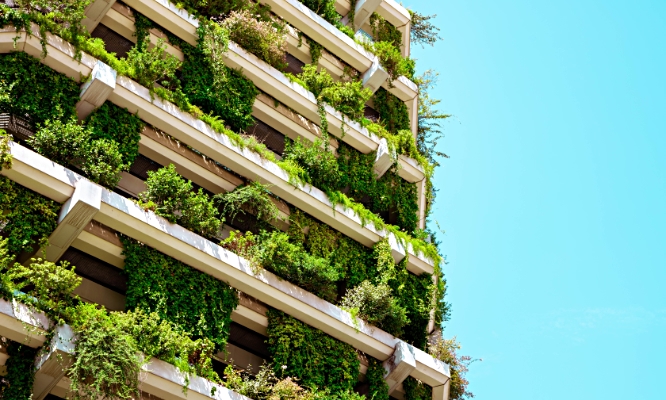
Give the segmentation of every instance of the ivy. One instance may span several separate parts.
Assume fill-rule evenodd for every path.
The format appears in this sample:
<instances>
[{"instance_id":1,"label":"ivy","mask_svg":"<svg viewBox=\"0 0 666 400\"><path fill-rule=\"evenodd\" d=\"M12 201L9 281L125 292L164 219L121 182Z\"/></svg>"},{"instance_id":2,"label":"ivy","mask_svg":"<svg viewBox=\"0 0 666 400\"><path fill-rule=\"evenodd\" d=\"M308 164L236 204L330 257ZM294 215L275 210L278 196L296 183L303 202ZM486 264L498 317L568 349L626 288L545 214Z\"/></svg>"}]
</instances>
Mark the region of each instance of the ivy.
<instances>
[{"instance_id":1,"label":"ivy","mask_svg":"<svg viewBox=\"0 0 666 400\"><path fill-rule=\"evenodd\" d=\"M207 339L214 343L216 351L224 350L230 331L231 313L238 305L238 298L235 290L213 277L190 267L151 248L125 237L121 237L124 246L125 264L125 272L128 276L127 309L131 310L139 308L147 312L155 312L161 318L171 322L196 339Z\"/></svg>"},{"instance_id":2,"label":"ivy","mask_svg":"<svg viewBox=\"0 0 666 400\"><path fill-rule=\"evenodd\" d=\"M100 107L94 111L87 119L86 124L92 131L92 139L105 139L113 141L118 144L118 149L121 155L125 171L129 168L139 154L139 148L140 134L145 125L136 114L131 114L128 110L117 106L107 101Z\"/></svg>"},{"instance_id":3,"label":"ivy","mask_svg":"<svg viewBox=\"0 0 666 400\"><path fill-rule=\"evenodd\" d=\"M148 171L148 178L146 182L146 191L139 194L140 203L145 209L149 209L173 223L177 223L184 227L202 235L210 237L217 234L221 222L218 218L218 211L210 197L201 189L194 191L192 182L181 177L176 171L175 165L171 164L156 171Z\"/></svg>"},{"instance_id":4,"label":"ivy","mask_svg":"<svg viewBox=\"0 0 666 400\"><path fill-rule=\"evenodd\" d=\"M360 363L354 348L275 309L270 309L267 314L268 320L268 347L273 359L275 372L278 377L292 376L300 380L303 386L310 388L326 388L333 394L351 392L357 380Z\"/></svg>"},{"instance_id":5,"label":"ivy","mask_svg":"<svg viewBox=\"0 0 666 400\"><path fill-rule=\"evenodd\" d=\"M32 251L34 245L45 246L48 237L57 225L58 212L60 208L59 204L40 195L12 181L4 176L0 176L0 222L5 225L0 229L8 241L7 247L10 253L15 254Z\"/></svg>"},{"instance_id":6,"label":"ivy","mask_svg":"<svg viewBox=\"0 0 666 400\"><path fill-rule=\"evenodd\" d=\"M381 88L374 94L373 99L374 108L379 114L379 119L381 124L390 132L395 133L401 130L411 130L411 126L408 109L404 102L383 88Z\"/></svg>"},{"instance_id":7,"label":"ivy","mask_svg":"<svg viewBox=\"0 0 666 400\"><path fill-rule=\"evenodd\" d=\"M367 398L371 400L389 400L389 388L384 378L385 370L381 362L376 359L369 357L369 365L366 374L366 379L369 385L369 391Z\"/></svg>"},{"instance_id":8,"label":"ivy","mask_svg":"<svg viewBox=\"0 0 666 400\"><path fill-rule=\"evenodd\" d=\"M5 376L0 377L0 398L11 400L27 400L32 398L33 383L35 375L34 364L38 349L33 349L25 345L10 341L7 350L9 357L6 364L7 372Z\"/></svg>"},{"instance_id":9,"label":"ivy","mask_svg":"<svg viewBox=\"0 0 666 400\"><path fill-rule=\"evenodd\" d=\"M403 381L403 388L405 392L405 400L432 400L432 388L424 383L410 376Z\"/></svg>"}]
</instances>

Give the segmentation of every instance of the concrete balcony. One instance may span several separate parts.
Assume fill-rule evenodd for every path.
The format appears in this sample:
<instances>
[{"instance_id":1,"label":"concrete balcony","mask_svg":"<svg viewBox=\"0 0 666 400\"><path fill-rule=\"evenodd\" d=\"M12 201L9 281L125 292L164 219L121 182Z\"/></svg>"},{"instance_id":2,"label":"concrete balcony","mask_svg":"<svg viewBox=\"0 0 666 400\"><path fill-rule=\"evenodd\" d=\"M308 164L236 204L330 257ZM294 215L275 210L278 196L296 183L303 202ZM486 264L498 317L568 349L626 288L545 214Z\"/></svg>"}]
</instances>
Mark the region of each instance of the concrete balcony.
<instances>
[{"instance_id":1,"label":"concrete balcony","mask_svg":"<svg viewBox=\"0 0 666 400\"><path fill-rule=\"evenodd\" d=\"M105 189L101 189L100 209L93 219L109 227L146 244L205 273L224 281L239 290L273 307L277 308L314 327L380 360L384 360L392 355L396 346L400 341L391 335L358 319L354 319L349 313L286 281L265 270L256 272L247 261L209 241L177 225L172 224L151 212L145 211L133 202ZM90 184L85 178L13 142L10 147L14 165L12 169L2 170L2 174L28 188L62 203L72 197L76 187L82 184ZM416 349L410 348L416 360L411 375L431 386L445 385L451 375L447 365ZM107 247L107 254L113 253Z\"/></svg>"}]
</instances>

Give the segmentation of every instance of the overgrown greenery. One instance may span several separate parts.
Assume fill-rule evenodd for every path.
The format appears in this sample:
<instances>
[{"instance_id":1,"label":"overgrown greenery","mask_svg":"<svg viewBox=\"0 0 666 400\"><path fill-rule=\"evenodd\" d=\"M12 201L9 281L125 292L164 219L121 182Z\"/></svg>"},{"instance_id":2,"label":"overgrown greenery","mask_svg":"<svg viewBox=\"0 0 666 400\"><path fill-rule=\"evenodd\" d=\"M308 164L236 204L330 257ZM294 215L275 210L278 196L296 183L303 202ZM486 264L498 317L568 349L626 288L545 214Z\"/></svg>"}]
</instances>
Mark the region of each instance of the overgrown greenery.
<instances>
[{"instance_id":1,"label":"overgrown greenery","mask_svg":"<svg viewBox=\"0 0 666 400\"><path fill-rule=\"evenodd\" d=\"M209 195L200 188L195 192L191 181L182 178L176 171L175 165L171 164L156 171L148 171L148 178L146 182L146 191L139 194L140 203L142 207L153 211L173 223L177 223L182 226L204 236L212 237L218 232L220 224L219 213Z\"/></svg>"},{"instance_id":2,"label":"overgrown greenery","mask_svg":"<svg viewBox=\"0 0 666 400\"><path fill-rule=\"evenodd\" d=\"M389 388L384 377L385 370L381 362L376 359L369 357L369 363L366 375L366 379L369 385L369 392L366 397L370 400L389 400Z\"/></svg>"},{"instance_id":3,"label":"overgrown greenery","mask_svg":"<svg viewBox=\"0 0 666 400\"><path fill-rule=\"evenodd\" d=\"M279 377L285 377L290 376L298 379L302 386L310 388L325 388L333 395L352 391L357 380L360 363L355 350L352 346L337 340L318 330L313 328L278 310L270 309L267 314L269 323L268 328L268 342L269 350L272 356L275 374Z\"/></svg>"},{"instance_id":4,"label":"overgrown greenery","mask_svg":"<svg viewBox=\"0 0 666 400\"><path fill-rule=\"evenodd\" d=\"M450 368L451 376L449 394L449 399L454 400L460 400L473 398L474 394L468 388L469 382L466 377L470 365L477 360L473 359L469 356L461 356L457 353L462 348L455 337L448 339L443 338L440 331L438 335L431 342L428 349L430 354L434 357L448 364Z\"/></svg>"},{"instance_id":5,"label":"overgrown greenery","mask_svg":"<svg viewBox=\"0 0 666 400\"><path fill-rule=\"evenodd\" d=\"M9 356L6 364L7 372L6 376L0 376L0 398L10 400L18 400L31 399L35 374L34 367L35 357L37 353L38 349L33 349L25 345L14 342L10 342L3 338L1 339L0 346L5 347Z\"/></svg>"},{"instance_id":6,"label":"overgrown greenery","mask_svg":"<svg viewBox=\"0 0 666 400\"><path fill-rule=\"evenodd\" d=\"M405 400L432 400L432 388L420 381L410 376L403 381L403 388L405 392Z\"/></svg>"},{"instance_id":7,"label":"overgrown greenery","mask_svg":"<svg viewBox=\"0 0 666 400\"><path fill-rule=\"evenodd\" d=\"M125 273L128 278L128 285L126 305L128 310L141 309L147 312L156 312L160 318L171 322L196 339L208 339L215 345L216 351L224 350L230 332L231 312L238 306L238 298L235 290L212 276L194 269L145 245L123 236L121 238L124 247L125 263Z\"/></svg>"},{"instance_id":8,"label":"overgrown greenery","mask_svg":"<svg viewBox=\"0 0 666 400\"><path fill-rule=\"evenodd\" d=\"M287 37L284 28L284 23L280 23L276 20L266 21L257 18L247 10L243 10L239 12L235 11L231 12L228 17L221 22L221 26L229 32L229 39L245 49L270 65L281 71L286 68Z\"/></svg>"},{"instance_id":9,"label":"overgrown greenery","mask_svg":"<svg viewBox=\"0 0 666 400\"><path fill-rule=\"evenodd\" d=\"M434 46L437 41L442 39L441 38L438 33L440 29L429 20L433 19L437 15L424 15L408 9L411 17L410 39L413 44L420 44L423 48L426 45Z\"/></svg>"},{"instance_id":10,"label":"overgrown greenery","mask_svg":"<svg viewBox=\"0 0 666 400\"><path fill-rule=\"evenodd\" d=\"M248 184L239 186L230 192L217 194L212 199L218 207L222 215L230 221L233 221L238 215L253 214L258 220L269 223L280 219L280 213L278 208L270 196L269 187L258 182L253 181Z\"/></svg>"},{"instance_id":11,"label":"overgrown greenery","mask_svg":"<svg viewBox=\"0 0 666 400\"><path fill-rule=\"evenodd\" d=\"M48 237L57 225L58 212L60 208L59 204L36 193L12 181L4 176L0 176L0 225L3 236L7 238L7 246L10 253L15 254L32 251L35 245L42 247L46 244Z\"/></svg>"}]
</instances>

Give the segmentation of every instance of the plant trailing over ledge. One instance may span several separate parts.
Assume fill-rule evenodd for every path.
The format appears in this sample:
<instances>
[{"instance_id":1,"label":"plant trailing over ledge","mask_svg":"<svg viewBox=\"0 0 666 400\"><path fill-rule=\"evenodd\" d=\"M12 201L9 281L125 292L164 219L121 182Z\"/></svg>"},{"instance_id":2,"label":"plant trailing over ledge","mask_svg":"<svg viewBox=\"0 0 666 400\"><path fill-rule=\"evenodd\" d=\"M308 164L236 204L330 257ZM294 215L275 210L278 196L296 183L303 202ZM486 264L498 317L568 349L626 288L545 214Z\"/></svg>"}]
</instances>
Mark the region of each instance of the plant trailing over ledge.
<instances>
[{"instance_id":1,"label":"plant trailing over ledge","mask_svg":"<svg viewBox=\"0 0 666 400\"><path fill-rule=\"evenodd\" d=\"M458 351L462 348L454 336L452 339L444 339L439 330L429 345L429 353L434 357L446 363L450 367L451 377L449 399L454 400L461 400L473 398L474 394L470 392L468 386L469 382L466 377L469 367L475 360L468 356L459 356Z\"/></svg>"},{"instance_id":2,"label":"plant trailing over ledge","mask_svg":"<svg viewBox=\"0 0 666 400\"><path fill-rule=\"evenodd\" d=\"M0 376L0 398L10 400L17 399L15 400L31 399L35 373L34 368L35 358L39 349L33 349L25 345L8 341L4 338L0 338L0 346L6 347L9 358L6 364L7 372L5 376Z\"/></svg>"},{"instance_id":3,"label":"plant trailing over ledge","mask_svg":"<svg viewBox=\"0 0 666 400\"><path fill-rule=\"evenodd\" d=\"M207 339L214 343L216 351L224 350L230 331L231 313L239 305L236 291L223 282L131 239L121 236L124 248L125 262L125 272L128 277L128 287L126 305L128 310L139 308L150 313L155 312L163 319L169 321L196 339Z\"/></svg>"},{"instance_id":4,"label":"plant trailing over ledge","mask_svg":"<svg viewBox=\"0 0 666 400\"><path fill-rule=\"evenodd\" d=\"M44 124L31 139L29 143L37 152L56 162L66 166L71 164L80 168L86 176L95 182L110 188L115 188L120 178L120 173L123 169L128 167L123 164L123 158L115 141L104 138L94 139L92 129L78 124L76 120L72 118L66 122L47 120Z\"/></svg>"},{"instance_id":5,"label":"plant trailing over ledge","mask_svg":"<svg viewBox=\"0 0 666 400\"><path fill-rule=\"evenodd\" d=\"M355 350L352 346L337 340L320 331L305 324L277 310L271 309L267 312L268 320L268 345L274 364L274 371L279 378L289 376L297 378L303 386L311 388L326 388L333 395L352 391L357 380L360 363Z\"/></svg>"},{"instance_id":6,"label":"plant trailing over ledge","mask_svg":"<svg viewBox=\"0 0 666 400\"><path fill-rule=\"evenodd\" d=\"M220 224L218 217L218 212L211 199L201 188L195 192L191 182L178 175L173 164L155 171L148 171L148 178L146 182L146 191L139 194L141 204L144 208L149 209L173 223L177 223L195 232L205 236L214 236L218 231Z\"/></svg>"},{"instance_id":7,"label":"plant trailing over ledge","mask_svg":"<svg viewBox=\"0 0 666 400\"><path fill-rule=\"evenodd\" d=\"M217 204L220 209L222 215L232 221L240 214L243 215L247 213L253 214L258 220L268 222L277 221L280 217L280 213L278 208L271 198L269 193L268 187L258 182L253 181L248 184L240 186L230 192L217 194L213 197L213 201Z\"/></svg>"},{"instance_id":8,"label":"plant trailing over ledge","mask_svg":"<svg viewBox=\"0 0 666 400\"><path fill-rule=\"evenodd\" d=\"M280 71L283 71L287 66L286 61L287 41L286 34L283 28L277 27L277 20L271 21L263 21L256 18L247 9L239 12L235 11L231 12L228 17L221 22L221 26L229 32L229 39L236 43L246 50Z\"/></svg>"},{"instance_id":9,"label":"plant trailing over ledge","mask_svg":"<svg viewBox=\"0 0 666 400\"><path fill-rule=\"evenodd\" d=\"M48 237L57 225L58 212L60 208L59 204L36 193L12 181L4 176L0 176L0 224L5 225L1 229L3 236L7 238L7 244L9 252L16 255L26 251L31 251L34 245L44 246L47 242Z\"/></svg>"},{"instance_id":10,"label":"plant trailing over ledge","mask_svg":"<svg viewBox=\"0 0 666 400\"><path fill-rule=\"evenodd\" d=\"M385 370L381 362L376 359L369 357L369 365L366 374L366 379L369 385L369 392L366 398L373 400L389 400L389 388L384 378Z\"/></svg>"}]
</instances>

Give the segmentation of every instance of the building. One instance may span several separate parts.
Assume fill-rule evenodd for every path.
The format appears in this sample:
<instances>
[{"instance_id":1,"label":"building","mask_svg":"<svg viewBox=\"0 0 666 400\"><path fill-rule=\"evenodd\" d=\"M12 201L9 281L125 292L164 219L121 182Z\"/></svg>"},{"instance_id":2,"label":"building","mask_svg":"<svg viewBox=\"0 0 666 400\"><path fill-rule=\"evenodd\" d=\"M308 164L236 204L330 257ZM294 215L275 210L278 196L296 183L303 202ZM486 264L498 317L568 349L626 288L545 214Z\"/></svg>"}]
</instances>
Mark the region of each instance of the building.
<instances>
[{"instance_id":1,"label":"building","mask_svg":"<svg viewBox=\"0 0 666 400\"><path fill-rule=\"evenodd\" d=\"M442 318L443 285L437 250L424 236L431 168L414 143L418 128L418 86L402 74L413 69L409 59L411 13L393 0L313 0L224 1L185 1L176 6L166 0L3 2L0 36L0 125L7 133L3 155L2 237L6 239L5 288L0 305L0 364L5 364L5 397L9 399L10 369L25 368L34 400L72 397L74 387L82 397L102 394L135 397L136 378L143 398L243 399L238 384L223 378L226 365L243 371L242 381L272 370L278 380L291 377L298 393L319 393L320 398L386 397L448 399L451 369L423 350ZM157 340L156 329L138 334L119 322L126 314L97 314L83 305L100 305L110 312L140 309L157 317L177 333L181 345L166 344L133 375L116 384L90 389L103 380L96 364L104 356L114 360L122 345L84 361L93 339L85 317L107 319L120 331L106 337L110 343L124 337L145 354ZM73 293L79 300L57 297L69 288L43 285L59 273L81 280ZM49 271L49 279L17 271ZM75 265L75 278L61 261ZM30 260L38 256L59 266Z\"/></svg>"}]
</instances>

